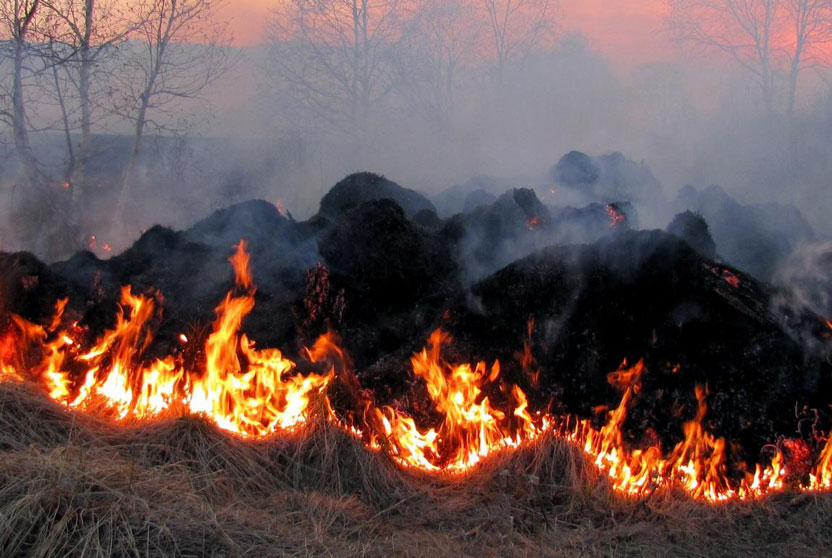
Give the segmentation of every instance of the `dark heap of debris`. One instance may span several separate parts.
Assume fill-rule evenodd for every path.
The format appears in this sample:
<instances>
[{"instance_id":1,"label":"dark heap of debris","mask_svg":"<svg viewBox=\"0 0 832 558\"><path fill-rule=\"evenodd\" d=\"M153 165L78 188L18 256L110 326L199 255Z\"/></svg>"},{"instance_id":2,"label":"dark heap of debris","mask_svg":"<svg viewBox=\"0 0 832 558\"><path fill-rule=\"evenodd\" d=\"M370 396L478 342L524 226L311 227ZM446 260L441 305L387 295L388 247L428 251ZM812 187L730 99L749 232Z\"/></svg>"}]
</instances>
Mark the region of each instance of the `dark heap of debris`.
<instances>
[{"instance_id":1,"label":"dark heap of debris","mask_svg":"<svg viewBox=\"0 0 832 558\"><path fill-rule=\"evenodd\" d=\"M620 152L616 152L594 157L579 151L571 151L562 157L555 166L549 170L548 179L550 184L569 189L584 196L586 200L607 203L618 200L628 200L634 202L655 202L663 198L661 185L644 162L637 163L628 159Z\"/></svg>"},{"instance_id":2,"label":"dark heap of debris","mask_svg":"<svg viewBox=\"0 0 832 558\"><path fill-rule=\"evenodd\" d=\"M666 232L638 231L635 210L629 203L597 203L581 208L546 208L532 190L514 189L466 213L442 221L424 197L377 176L364 173L345 178L322 200L319 214L302 223L282 215L272 203L248 201L219 211L184 232L154 226L125 252L104 262L87 251L48 267L28 254L0 254L4 326L12 312L39 322L48 321L55 299L69 296L68 315L89 327L91 338L113 324L120 286L130 284L136 293L154 290L164 302L164 316L154 343L157 352L164 355L180 331L198 341L209 331L215 308L234 281L227 259L242 237L248 242L257 291L255 308L243 328L261 347L276 346L293 355L329 328L338 333L363 386L373 391L380 402L408 404L419 418L420 382L410 375L409 358L438 326L447 330L456 338L446 357L453 362L501 359L505 376L523 386L535 407L600 419L597 409L616 406L621 396L605 379L625 358L631 363L644 359L648 370L626 427L634 442L656 436L668 447L681 437L682 423L694 417L694 385L709 386L707 428L737 444L736 455L754 462L762 447L794 435L805 413L818 408L824 429L832 426L829 410L832 376L830 330L823 318L795 304L771 304L790 295L718 260L704 220L693 213L680 214ZM527 341L541 374L539 386L532 383L518 356Z\"/></svg>"}]
</instances>

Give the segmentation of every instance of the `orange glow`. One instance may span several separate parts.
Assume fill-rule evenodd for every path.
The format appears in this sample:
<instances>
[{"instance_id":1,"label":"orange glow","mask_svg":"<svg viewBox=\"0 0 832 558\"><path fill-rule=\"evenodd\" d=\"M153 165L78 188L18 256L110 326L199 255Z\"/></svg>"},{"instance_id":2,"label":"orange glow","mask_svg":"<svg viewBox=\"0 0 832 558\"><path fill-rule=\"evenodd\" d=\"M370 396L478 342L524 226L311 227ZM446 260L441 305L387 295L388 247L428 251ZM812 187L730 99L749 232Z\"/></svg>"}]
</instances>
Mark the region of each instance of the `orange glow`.
<instances>
[{"instance_id":1,"label":"orange glow","mask_svg":"<svg viewBox=\"0 0 832 558\"><path fill-rule=\"evenodd\" d=\"M595 430L589 421L581 421L570 433L570 438L580 443L587 454L594 459L594 463L610 477L616 490L629 495L639 496L647 494L662 486L670 484L679 486L693 497L713 502L758 497L766 493L783 489L786 471L782 466L782 455L778 452L768 467L757 466L754 474L748 473L738 487L733 486L725 470L725 440L714 436L704 430L702 424L707 408L705 401L707 390L700 386L696 386L697 412L695 418L684 425L685 439L676 446L667 457L663 457L660 446L628 450L622 438L622 427L627 415L627 408L634 396L640 389L644 367L642 361L631 368L620 370L610 375L609 380L615 385L627 384L620 406L610 413L606 425L600 430Z\"/></svg>"},{"instance_id":2,"label":"orange glow","mask_svg":"<svg viewBox=\"0 0 832 558\"><path fill-rule=\"evenodd\" d=\"M668 60L675 50L663 20L667 11L665 0L618 0L614 2L603 0L581 0L580 2L560 3L557 19L561 34L579 32L586 36L592 47L618 62L636 64ZM239 46L249 46L262 43L264 39L263 27L251 23L266 21L277 7L282 5L284 1L264 0L237 0L222 5L218 15L219 20L228 21L234 36L234 42Z\"/></svg>"},{"instance_id":3,"label":"orange glow","mask_svg":"<svg viewBox=\"0 0 832 558\"><path fill-rule=\"evenodd\" d=\"M610 228L617 228L622 225L626 223L627 218L625 214L613 204L606 204L605 207L610 219Z\"/></svg>"},{"instance_id":4,"label":"orange glow","mask_svg":"<svg viewBox=\"0 0 832 558\"><path fill-rule=\"evenodd\" d=\"M439 329L431 335L427 347L410 359L414 375L424 380L431 403L443 420L438 427L420 430L412 417L389 406L371 407L365 415L365 425L354 425L358 431L364 432L372 448L386 447L396 461L403 465L429 471L461 472L471 468L485 457L498 450L518 446L525 440L533 439L542 433L542 421L535 421L528 412L525 393L517 386L508 386L506 395L510 403L510 412L499 411L483 393L483 387L498 384L500 377L500 364L496 361L489 369L483 361L473 367L469 364L452 365L441 357L441 348L450 342L450 337Z\"/></svg>"},{"instance_id":5,"label":"orange glow","mask_svg":"<svg viewBox=\"0 0 832 558\"><path fill-rule=\"evenodd\" d=\"M89 410L103 409L116 419L143 419L184 412L204 415L223 429L245 436L265 436L279 429L290 429L304 421L309 401L329 383L330 376L294 374L295 365L275 349L257 350L251 340L239 332L241 322L254 306L254 291L248 266L249 258L242 241L231 260L234 268L237 294L232 290L218 307L214 329L205 344L205 369L202 373L186 372L174 356L144 364L142 356L152 339L149 323L158 315L153 299L132 293L130 287L124 287L114 329L106 332L92 348L83 352L76 352L77 345L69 334L59 333L48 343L49 330L16 317L16 322L25 339L44 342L45 357L32 375L42 378L50 397L70 407ZM83 363L87 368L82 378L68 373L70 363ZM56 313L56 328L66 302L62 301ZM180 342L187 343L187 336L179 335ZM244 370L240 356L247 362Z\"/></svg>"},{"instance_id":6,"label":"orange glow","mask_svg":"<svg viewBox=\"0 0 832 558\"><path fill-rule=\"evenodd\" d=\"M723 270L723 278L735 289L740 287L740 282L738 277L732 272L726 269L727 270Z\"/></svg>"},{"instance_id":7,"label":"orange glow","mask_svg":"<svg viewBox=\"0 0 832 558\"><path fill-rule=\"evenodd\" d=\"M401 467L442 474L462 474L490 455L519 447L550 433L579 445L620 494L637 497L674 486L694 498L712 502L754 498L787 488L805 490L832 489L832 441L827 441L807 479L788 483L783 454L778 450L768 464L758 464L738 481L727 472L726 442L705 430L707 386L696 386L696 415L684 425L684 439L667 453L658 444L638 447L626 441L623 432L629 409L641 393L645 364L627 365L608 375L608 382L623 393L619 405L608 413L604 426L599 429L590 421L530 412L526 391L502 378L500 363L449 363L442 352L453 340L442 330L433 331L425 348L411 357L412 375L423 383L432 419L431 426L419 426L417 418L393 405L379 405L361 389L334 334L326 333L305 351L305 359L322 367L326 372L305 373L277 349L259 349L241 330L242 323L255 306L255 291L245 242L241 242L230 259L236 282L217 308L212 331L204 341L203 363L194 370L187 370L177 353L155 360L145 358L160 312L153 297L133 293L131 287L124 286L114 328L85 348L84 331L75 323L62 327L67 300L58 301L52 321L44 327L13 315L13 326L0 340L0 373L5 381L27 378L39 380L50 398L71 408L120 422L193 414L203 416L222 429L244 438L260 438L305 428L315 413L363 441L369 450L387 453ZM326 390L337 380L353 388L358 410L336 415ZM523 352L517 355L529 385L538 386L541 372L530 347L534 323L530 320ZM192 341L180 333L178 341L185 345Z\"/></svg>"},{"instance_id":8,"label":"orange glow","mask_svg":"<svg viewBox=\"0 0 832 558\"><path fill-rule=\"evenodd\" d=\"M832 433L830 433L817 464L813 469L810 475L810 480L809 489L832 489Z\"/></svg>"}]
</instances>

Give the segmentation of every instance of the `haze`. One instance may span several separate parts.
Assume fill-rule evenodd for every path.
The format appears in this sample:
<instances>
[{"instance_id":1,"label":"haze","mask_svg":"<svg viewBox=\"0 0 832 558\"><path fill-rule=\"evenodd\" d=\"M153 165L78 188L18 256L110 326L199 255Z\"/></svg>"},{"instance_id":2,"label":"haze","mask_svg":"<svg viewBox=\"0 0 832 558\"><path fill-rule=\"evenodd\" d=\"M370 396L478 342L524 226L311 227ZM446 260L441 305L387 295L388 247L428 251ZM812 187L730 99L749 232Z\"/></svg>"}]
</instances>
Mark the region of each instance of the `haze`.
<instances>
[{"instance_id":1,"label":"haze","mask_svg":"<svg viewBox=\"0 0 832 558\"><path fill-rule=\"evenodd\" d=\"M366 66L372 69L362 98L344 84L351 81L349 49L342 52L332 38L351 25L335 0L314 0L336 15L328 22L307 13L307 31L299 32L298 3L290 1L240 0L214 6L207 0L187 0L205 8L206 16L173 41L192 64L169 75L200 81L198 64L223 53L222 67L200 89L173 92L162 110L150 103L142 138L132 141L143 93L134 84L147 36L126 32L93 76L88 167L67 172L68 144L79 148L84 128L72 65L63 66L62 97L51 88L49 71L24 72L28 132L47 192L58 191L62 183L72 195L64 201L34 204L35 209L68 204L73 234L22 217L20 184L26 168L13 132L14 111L6 107L2 178L8 224L3 232L3 249L27 248L48 259L59 259L83 247L122 249L155 222L179 229L230 203L258 197L282 204L298 219L315 214L321 196L347 173L366 169L432 196L479 176L489 176L501 187L533 187L545 204L571 203L546 175L565 153L578 149L593 156L619 151L630 160L645 163L661 184L663 205L642 210L642 226L665 227L672 216L669 204L686 183L701 188L717 183L742 203L771 202L795 205L819 234L832 235L828 215L832 200L828 177L832 164L832 98L829 87L832 10L805 45L794 86L790 82L794 48L788 11L795 1L780 0L763 79L758 62L739 36L733 50L713 38L738 37L725 15L679 13L689 5L720 5L720 0L693 3L682 0L581 0L549 2L542 21L536 21L546 0L525 0L511 25L506 56L501 60L493 41L485 0L378 0L368 4L370 27ZM4 104L12 100L11 49L3 58ZM149 11L169 0L111 5ZM217 25L227 27L231 36L210 35ZM693 36L693 30L710 33L710 42ZM30 35L31 45L41 44L45 35ZM61 121L60 98L69 108ZM219 41L208 57L210 37ZM56 249L54 238L70 240ZM55 237L45 241L45 226ZM757 7L771 2L748 0ZM140 146L131 158L130 144Z\"/></svg>"}]
</instances>

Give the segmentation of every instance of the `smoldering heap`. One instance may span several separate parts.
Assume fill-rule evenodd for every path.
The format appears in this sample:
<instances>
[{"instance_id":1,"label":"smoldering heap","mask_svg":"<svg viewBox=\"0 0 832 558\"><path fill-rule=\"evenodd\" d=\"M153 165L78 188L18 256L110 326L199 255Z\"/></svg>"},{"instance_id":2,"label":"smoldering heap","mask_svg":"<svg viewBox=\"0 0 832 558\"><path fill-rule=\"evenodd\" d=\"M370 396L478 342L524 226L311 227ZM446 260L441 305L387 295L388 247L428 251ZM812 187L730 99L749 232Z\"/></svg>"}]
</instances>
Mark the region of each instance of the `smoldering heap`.
<instances>
[{"instance_id":1,"label":"smoldering heap","mask_svg":"<svg viewBox=\"0 0 832 558\"><path fill-rule=\"evenodd\" d=\"M706 429L729 440L732 463L757 462L768 447L777 446L796 469L812 466L797 460L820 447L832 423L831 327L826 319L797 304L784 304L791 295L719 260L705 220L691 212L679 214L667 230L638 230L638 216L629 201L594 202L582 208L547 208L530 189L517 188L442 220L429 200L378 175L363 173L346 177L323 198L319 214L301 223L264 200L246 202L218 211L183 232L158 226L148 230L125 252L105 261L86 251L49 266L27 253L0 254L2 331L13 327L12 314L43 325L52 318L55 300L68 298L64 319L75 322L93 338L112 327L123 284L164 301L164 310L147 357L178 351L180 334L199 340L214 317L214 308L234 282L227 261L236 243L245 238L251 256L257 303L242 328L261 347L276 347L295 355L328 330L337 333L359 384L378 401L404 409L425 427L434 419L423 405L424 387L410 372L408 361L437 327L453 335L449 361L500 361L504 376L525 389L532 409L601 421L600 409L615 408L622 395L606 378L625 359L632 363L643 359L646 370L623 431L634 446L649 438L671 447L681 439L682 424L696 414L695 386L708 386ZM529 379L530 359L538 373Z\"/></svg>"}]
</instances>

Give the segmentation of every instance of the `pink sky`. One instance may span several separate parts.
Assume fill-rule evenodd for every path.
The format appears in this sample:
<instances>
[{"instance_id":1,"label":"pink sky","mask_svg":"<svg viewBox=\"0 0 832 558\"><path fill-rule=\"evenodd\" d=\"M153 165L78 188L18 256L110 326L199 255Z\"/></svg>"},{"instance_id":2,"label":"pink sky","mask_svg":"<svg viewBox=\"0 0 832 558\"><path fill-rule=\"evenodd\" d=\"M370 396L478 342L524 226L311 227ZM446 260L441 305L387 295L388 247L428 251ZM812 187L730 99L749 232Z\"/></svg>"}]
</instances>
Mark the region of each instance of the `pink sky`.
<instances>
[{"instance_id":1,"label":"pink sky","mask_svg":"<svg viewBox=\"0 0 832 558\"><path fill-rule=\"evenodd\" d=\"M560 5L563 16L560 25L561 32L580 31L585 34L596 49L615 60L636 63L666 59L672 48L663 29L663 18L665 11L665 0L561 0ZM221 16L230 20L236 43L240 45L251 45L261 41L263 22L279 0L229 0L223 8Z\"/></svg>"}]
</instances>

